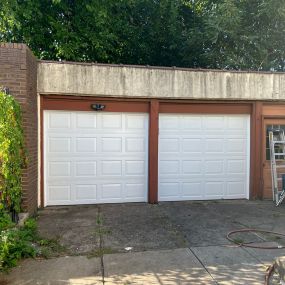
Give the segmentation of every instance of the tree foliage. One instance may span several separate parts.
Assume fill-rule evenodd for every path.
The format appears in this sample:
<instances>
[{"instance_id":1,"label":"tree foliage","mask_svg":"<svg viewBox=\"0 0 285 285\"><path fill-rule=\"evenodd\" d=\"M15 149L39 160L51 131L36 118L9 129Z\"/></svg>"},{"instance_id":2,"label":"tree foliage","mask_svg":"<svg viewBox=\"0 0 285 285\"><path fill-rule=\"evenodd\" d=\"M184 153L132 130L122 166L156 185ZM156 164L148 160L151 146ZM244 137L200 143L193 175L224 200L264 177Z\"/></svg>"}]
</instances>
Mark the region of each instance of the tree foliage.
<instances>
[{"instance_id":1,"label":"tree foliage","mask_svg":"<svg viewBox=\"0 0 285 285\"><path fill-rule=\"evenodd\" d=\"M6 211L14 211L19 212L21 203L21 184L22 170L25 165L26 159L24 144L24 136L22 126L22 121L20 105L15 100L12 96L0 91L0 215Z\"/></svg>"},{"instance_id":2,"label":"tree foliage","mask_svg":"<svg viewBox=\"0 0 285 285\"><path fill-rule=\"evenodd\" d=\"M273 70L285 70L285 0L79 0L1 0L0 5L0 41L26 42L36 55L43 59L86 61L95 61L107 63L141 64L171 66L230 69Z\"/></svg>"}]
</instances>

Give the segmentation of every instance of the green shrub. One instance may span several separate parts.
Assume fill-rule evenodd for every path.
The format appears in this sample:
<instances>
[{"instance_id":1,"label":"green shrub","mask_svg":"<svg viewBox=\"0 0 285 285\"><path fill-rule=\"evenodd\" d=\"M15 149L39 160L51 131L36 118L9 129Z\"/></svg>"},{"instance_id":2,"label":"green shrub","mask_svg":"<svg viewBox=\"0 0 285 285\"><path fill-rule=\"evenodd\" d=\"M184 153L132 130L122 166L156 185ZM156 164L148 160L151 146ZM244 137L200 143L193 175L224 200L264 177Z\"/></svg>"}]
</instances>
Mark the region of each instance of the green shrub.
<instances>
[{"instance_id":1,"label":"green shrub","mask_svg":"<svg viewBox=\"0 0 285 285\"><path fill-rule=\"evenodd\" d=\"M36 242L37 238L37 230L36 223L34 219L28 219L25 223L23 227L19 228L15 226L7 214L3 214L0 220L0 272L16 265L19 259L24 258L31 257L35 257L37 252L34 242Z\"/></svg>"},{"instance_id":2,"label":"green shrub","mask_svg":"<svg viewBox=\"0 0 285 285\"><path fill-rule=\"evenodd\" d=\"M0 211L6 210L19 212L21 204L21 182L22 170L26 163L26 152L24 146L24 135L22 127L22 117L20 105L15 100L13 97L0 90Z\"/></svg>"},{"instance_id":3,"label":"green shrub","mask_svg":"<svg viewBox=\"0 0 285 285\"><path fill-rule=\"evenodd\" d=\"M4 230L9 229L7 228L11 228L15 226L15 223L12 222L11 217L10 215L3 211L0 211L0 233Z\"/></svg>"},{"instance_id":4,"label":"green shrub","mask_svg":"<svg viewBox=\"0 0 285 285\"><path fill-rule=\"evenodd\" d=\"M54 256L60 256L66 253L66 249L64 246L60 245L58 241L53 239L43 239L38 235L36 220L31 218L26 221L23 227L17 227L16 224L11 221L11 216L3 212L0 212L0 271L5 271L12 267L16 266L18 261L23 258L34 257L38 256L42 257L47 258Z\"/></svg>"}]
</instances>

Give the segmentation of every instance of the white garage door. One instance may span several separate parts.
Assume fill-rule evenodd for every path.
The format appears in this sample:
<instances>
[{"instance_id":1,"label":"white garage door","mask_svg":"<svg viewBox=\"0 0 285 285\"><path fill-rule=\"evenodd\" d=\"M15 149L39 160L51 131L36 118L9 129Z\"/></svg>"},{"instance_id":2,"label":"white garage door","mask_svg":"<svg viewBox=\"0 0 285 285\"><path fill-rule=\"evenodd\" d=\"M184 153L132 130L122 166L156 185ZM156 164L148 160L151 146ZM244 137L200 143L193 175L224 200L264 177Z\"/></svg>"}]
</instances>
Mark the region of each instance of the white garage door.
<instances>
[{"instance_id":1,"label":"white garage door","mask_svg":"<svg viewBox=\"0 0 285 285\"><path fill-rule=\"evenodd\" d=\"M248 198L249 188L249 158L250 118L246 115L193 115L161 114L159 120L159 201L193 200L230 199Z\"/></svg>"},{"instance_id":2,"label":"white garage door","mask_svg":"<svg viewBox=\"0 0 285 285\"><path fill-rule=\"evenodd\" d=\"M147 200L147 188L148 124L148 115L140 113L75 112L63 111L44 111L45 174L45 205L60 205L83 204L128 202L139 202Z\"/></svg>"}]
</instances>

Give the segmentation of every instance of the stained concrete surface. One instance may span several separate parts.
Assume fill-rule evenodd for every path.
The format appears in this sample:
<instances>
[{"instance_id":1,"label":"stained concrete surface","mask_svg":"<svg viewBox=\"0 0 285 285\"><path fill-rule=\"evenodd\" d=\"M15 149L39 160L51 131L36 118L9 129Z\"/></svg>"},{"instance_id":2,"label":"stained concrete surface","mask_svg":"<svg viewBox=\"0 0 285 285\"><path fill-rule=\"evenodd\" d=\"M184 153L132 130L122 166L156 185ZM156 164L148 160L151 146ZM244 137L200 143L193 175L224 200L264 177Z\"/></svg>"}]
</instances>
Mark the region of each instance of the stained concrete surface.
<instances>
[{"instance_id":1,"label":"stained concrete surface","mask_svg":"<svg viewBox=\"0 0 285 285\"><path fill-rule=\"evenodd\" d=\"M186 248L180 249L138 252L125 254L104 255L105 273L105 279L106 284L174 284L186 284L213 285L217 284L212 278L190 250Z\"/></svg>"},{"instance_id":2,"label":"stained concrete surface","mask_svg":"<svg viewBox=\"0 0 285 285\"><path fill-rule=\"evenodd\" d=\"M77 255L98 256L98 252L102 252L100 273L105 279L105 284L254 284L262 284L267 268L277 256L285 256L285 249L271 250L251 249L234 245L227 240L226 236L229 231L238 229L254 227L260 229L277 231L285 234L284 211L285 205L276 208L271 201L220 201L216 202L178 202L162 203L158 205L140 204L95 205L89 206L53 207L39 211L38 225L40 233L43 237L57 239L59 243L66 248L65 255ZM277 239L273 236L250 233L235 236L238 240L267 246L284 244L284 239ZM45 268L47 274L54 271L47 262ZM22 268L29 268L29 262L38 262L26 260ZM13 270L9 276L18 276ZM61 270L59 265L56 269Z\"/></svg>"},{"instance_id":3,"label":"stained concrete surface","mask_svg":"<svg viewBox=\"0 0 285 285\"><path fill-rule=\"evenodd\" d=\"M0 284L27 285L61 285L65 284L72 285L93 285L102 284L101 265L99 257L90 259L84 256L78 256L76 257L63 257L45 260L23 260L18 267L13 269L9 275L2 275L2 284L0 278Z\"/></svg>"},{"instance_id":4,"label":"stained concrete surface","mask_svg":"<svg viewBox=\"0 0 285 285\"><path fill-rule=\"evenodd\" d=\"M284 73L240 72L225 70L205 70L173 68L158 68L156 67L113 65L86 63L56 62L42 61L38 63L38 93L45 94L64 95L69 94L85 96L124 97L135 98L192 99L258 100L280 100L284 101L284 95L285 77Z\"/></svg>"}]
</instances>

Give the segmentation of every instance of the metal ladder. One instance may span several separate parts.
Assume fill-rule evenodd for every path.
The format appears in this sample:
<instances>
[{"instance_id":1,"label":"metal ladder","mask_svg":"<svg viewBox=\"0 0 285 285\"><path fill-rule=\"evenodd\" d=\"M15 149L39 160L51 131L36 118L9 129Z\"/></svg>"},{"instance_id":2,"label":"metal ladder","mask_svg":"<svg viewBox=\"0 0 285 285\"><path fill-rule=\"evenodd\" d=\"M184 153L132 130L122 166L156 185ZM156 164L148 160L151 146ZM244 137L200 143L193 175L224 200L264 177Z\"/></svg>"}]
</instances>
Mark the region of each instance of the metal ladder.
<instances>
[{"instance_id":1,"label":"metal ladder","mask_svg":"<svg viewBox=\"0 0 285 285\"><path fill-rule=\"evenodd\" d=\"M274 129L269 132L269 138L270 154L272 181L273 200L278 207L281 204L285 197L285 158L284 160L285 154L285 137L284 130L278 129ZM278 177L278 169L282 169L283 168L284 169L282 175L281 173L281 177ZM279 162L277 165L276 160L277 159ZM280 180L282 185L280 188ZM284 161L279 161L282 159ZM280 156L284 157L280 158Z\"/></svg>"}]
</instances>

